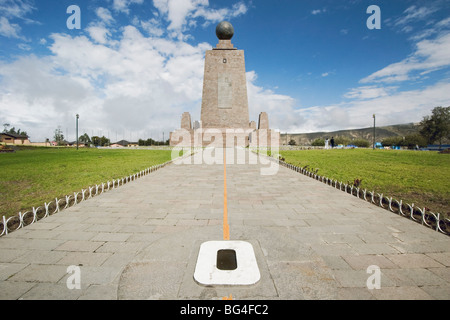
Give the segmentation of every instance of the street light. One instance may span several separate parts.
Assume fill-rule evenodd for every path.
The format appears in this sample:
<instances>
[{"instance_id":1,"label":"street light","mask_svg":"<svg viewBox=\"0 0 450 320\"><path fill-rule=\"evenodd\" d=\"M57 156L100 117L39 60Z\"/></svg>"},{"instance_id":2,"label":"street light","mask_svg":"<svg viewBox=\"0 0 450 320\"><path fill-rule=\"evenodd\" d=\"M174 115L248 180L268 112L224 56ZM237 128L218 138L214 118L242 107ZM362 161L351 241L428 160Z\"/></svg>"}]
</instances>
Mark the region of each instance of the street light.
<instances>
[{"instance_id":1,"label":"street light","mask_svg":"<svg viewBox=\"0 0 450 320\"><path fill-rule=\"evenodd\" d=\"M373 132L373 150L375 150L375 140L376 142L375 133L376 133L375 130L375 122L376 118L374 113L373 116L374 121Z\"/></svg>"},{"instance_id":2,"label":"street light","mask_svg":"<svg viewBox=\"0 0 450 320\"><path fill-rule=\"evenodd\" d=\"M78 124L79 114L76 114L76 145L77 143L76 148L78 150L79 145L78 138L79 140L78 135Z\"/></svg>"}]
</instances>

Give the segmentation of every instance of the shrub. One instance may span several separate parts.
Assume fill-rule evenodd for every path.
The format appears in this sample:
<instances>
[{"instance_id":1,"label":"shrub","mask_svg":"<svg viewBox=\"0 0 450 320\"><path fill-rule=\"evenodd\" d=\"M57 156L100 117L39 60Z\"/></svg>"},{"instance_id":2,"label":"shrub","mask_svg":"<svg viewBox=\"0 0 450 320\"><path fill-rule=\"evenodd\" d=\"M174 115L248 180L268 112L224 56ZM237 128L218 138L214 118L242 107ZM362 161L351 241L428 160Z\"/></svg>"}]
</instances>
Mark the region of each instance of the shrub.
<instances>
[{"instance_id":1,"label":"shrub","mask_svg":"<svg viewBox=\"0 0 450 320\"><path fill-rule=\"evenodd\" d=\"M358 147L365 148L366 148L370 147L371 143L368 141L364 139L358 139L354 140L350 143Z\"/></svg>"},{"instance_id":2,"label":"shrub","mask_svg":"<svg viewBox=\"0 0 450 320\"><path fill-rule=\"evenodd\" d=\"M403 137L399 136L394 136L396 137L391 137L383 139L382 142L381 142L383 146L390 146L388 147L395 146L400 146L403 141Z\"/></svg>"},{"instance_id":3,"label":"shrub","mask_svg":"<svg viewBox=\"0 0 450 320\"><path fill-rule=\"evenodd\" d=\"M337 137L333 140L335 140L335 144L336 146L339 145L343 145L345 146L351 144L351 140L348 138L340 136L341 137Z\"/></svg>"},{"instance_id":4,"label":"shrub","mask_svg":"<svg viewBox=\"0 0 450 320\"><path fill-rule=\"evenodd\" d=\"M325 142L324 139L323 139L317 138L319 139L314 140L311 145L314 146L325 146Z\"/></svg>"}]
</instances>

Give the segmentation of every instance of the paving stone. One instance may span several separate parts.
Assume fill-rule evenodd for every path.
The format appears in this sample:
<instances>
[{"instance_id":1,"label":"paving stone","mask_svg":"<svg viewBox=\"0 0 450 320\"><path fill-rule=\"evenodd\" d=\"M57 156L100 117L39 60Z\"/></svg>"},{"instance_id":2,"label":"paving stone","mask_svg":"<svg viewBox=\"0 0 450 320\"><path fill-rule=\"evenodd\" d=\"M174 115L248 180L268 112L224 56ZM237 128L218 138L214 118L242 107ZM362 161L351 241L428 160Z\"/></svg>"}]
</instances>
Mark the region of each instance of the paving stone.
<instances>
[{"instance_id":1,"label":"paving stone","mask_svg":"<svg viewBox=\"0 0 450 320\"><path fill-rule=\"evenodd\" d=\"M108 242L112 241L123 242L127 240L132 234L130 233L121 233L117 232L113 233L100 232L102 233L98 233L94 238L93 236L92 241L99 241Z\"/></svg>"},{"instance_id":2,"label":"paving stone","mask_svg":"<svg viewBox=\"0 0 450 320\"><path fill-rule=\"evenodd\" d=\"M78 300L117 300L117 285L113 284L114 285L108 284L106 285L90 285L87 289L82 291L81 295L78 298Z\"/></svg>"},{"instance_id":3,"label":"paving stone","mask_svg":"<svg viewBox=\"0 0 450 320\"><path fill-rule=\"evenodd\" d=\"M75 300L82 294L82 290L73 289L73 290L68 289L66 284L44 283L38 283L28 291L19 298L22 300Z\"/></svg>"},{"instance_id":4,"label":"paving stone","mask_svg":"<svg viewBox=\"0 0 450 320\"><path fill-rule=\"evenodd\" d=\"M28 228L28 229L33 230L51 230L56 228L61 225L59 224L61 223L56 223L46 222L47 219L45 219L29 225Z\"/></svg>"},{"instance_id":5,"label":"paving stone","mask_svg":"<svg viewBox=\"0 0 450 320\"><path fill-rule=\"evenodd\" d=\"M432 272L449 283L450 283L450 268L446 267L448 268L428 268L428 270Z\"/></svg>"},{"instance_id":6,"label":"paving stone","mask_svg":"<svg viewBox=\"0 0 450 320\"><path fill-rule=\"evenodd\" d=\"M28 264L26 263L0 263L0 280L6 280L10 278L12 276L28 266Z\"/></svg>"},{"instance_id":7,"label":"paving stone","mask_svg":"<svg viewBox=\"0 0 450 320\"><path fill-rule=\"evenodd\" d=\"M97 249L96 248L95 252L108 252L112 253L121 252L132 252L136 253L140 251L142 248L146 246L146 243L140 242L119 242L115 241L113 242L109 242L105 243Z\"/></svg>"},{"instance_id":8,"label":"paving stone","mask_svg":"<svg viewBox=\"0 0 450 320\"><path fill-rule=\"evenodd\" d=\"M69 231L61 232L55 237L56 239L67 240L89 240L96 236L97 233L95 232L81 231L77 230L75 231Z\"/></svg>"},{"instance_id":9,"label":"paving stone","mask_svg":"<svg viewBox=\"0 0 450 320\"><path fill-rule=\"evenodd\" d=\"M0 263L5 262L11 262L23 255L27 253L31 252L31 250L23 249L14 249L10 248L12 249L0 249Z\"/></svg>"},{"instance_id":10,"label":"paving stone","mask_svg":"<svg viewBox=\"0 0 450 320\"><path fill-rule=\"evenodd\" d=\"M37 284L35 283L16 281L0 281L0 300L15 300L19 299L19 298Z\"/></svg>"},{"instance_id":11,"label":"paving stone","mask_svg":"<svg viewBox=\"0 0 450 320\"><path fill-rule=\"evenodd\" d=\"M322 258L330 269L334 270L335 269L351 269L351 266L342 258L344 257L336 256L322 256Z\"/></svg>"},{"instance_id":12,"label":"paving stone","mask_svg":"<svg viewBox=\"0 0 450 320\"><path fill-rule=\"evenodd\" d=\"M450 267L450 252L441 252L437 253L427 253L426 255L430 257L443 265L447 267Z\"/></svg>"},{"instance_id":13,"label":"paving stone","mask_svg":"<svg viewBox=\"0 0 450 320\"><path fill-rule=\"evenodd\" d=\"M105 243L100 241L76 240L69 240L64 243L56 248L55 249L55 250L68 251L74 251L79 252L77 251L93 252L104 244Z\"/></svg>"},{"instance_id":14,"label":"paving stone","mask_svg":"<svg viewBox=\"0 0 450 320\"><path fill-rule=\"evenodd\" d=\"M371 244L363 243L354 243L350 246L359 254L383 254L398 253L400 252L393 247L388 244L382 243L369 243Z\"/></svg>"},{"instance_id":15,"label":"paving stone","mask_svg":"<svg viewBox=\"0 0 450 320\"><path fill-rule=\"evenodd\" d=\"M62 278L63 276L67 274L67 267L59 265L47 265L31 264L21 270L11 277L10 280L15 281L40 282L56 282Z\"/></svg>"},{"instance_id":16,"label":"paving stone","mask_svg":"<svg viewBox=\"0 0 450 320\"><path fill-rule=\"evenodd\" d=\"M407 286L403 287L383 287L379 290L375 289L371 291L373 295L377 300L433 300L433 297L427 293L421 288L413 286Z\"/></svg>"},{"instance_id":17,"label":"paving stone","mask_svg":"<svg viewBox=\"0 0 450 320\"><path fill-rule=\"evenodd\" d=\"M80 280L82 288L86 288L91 285L104 285L113 284L117 285L120 274L123 268L120 266L80 266ZM59 280L59 283L64 284L66 283L68 278L71 275L67 274L66 276Z\"/></svg>"},{"instance_id":18,"label":"paving stone","mask_svg":"<svg viewBox=\"0 0 450 320\"><path fill-rule=\"evenodd\" d=\"M54 251L40 250L32 250L34 251L30 251L14 260L15 263L19 263L40 264L54 264L62 258L66 254L63 252Z\"/></svg>"},{"instance_id":19,"label":"paving stone","mask_svg":"<svg viewBox=\"0 0 450 320\"><path fill-rule=\"evenodd\" d=\"M31 229L22 237L24 238L37 239L52 239L61 234L62 232L63 231L52 229L54 230L41 229L35 230L31 230Z\"/></svg>"},{"instance_id":20,"label":"paving stone","mask_svg":"<svg viewBox=\"0 0 450 320\"><path fill-rule=\"evenodd\" d=\"M339 300L375 300L375 298L370 291L372 291L364 288L338 288L337 291L337 295L336 299Z\"/></svg>"},{"instance_id":21,"label":"paving stone","mask_svg":"<svg viewBox=\"0 0 450 320\"><path fill-rule=\"evenodd\" d=\"M65 254L62 258L57 261L57 264L69 266L71 265L80 266L99 266L107 260L111 255L111 253L84 252L59 252Z\"/></svg>"},{"instance_id":22,"label":"paving stone","mask_svg":"<svg viewBox=\"0 0 450 320\"><path fill-rule=\"evenodd\" d=\"M439 263L435 260L424 254L390 254L385 256L397 265L402 268L425 268L442 267L443 265Z\"/></svg>"},{"instance_id":23,"label":"paving stone","mask_svg":"<svg viewBox=\"0 0 450 320\"><path fill-rule=\"evenodd\" d=\"M383 269L387 269L398 268L398 266L384 256L382 255L346 255L342 257L346 262L349 265L355 270L367 270L368 266L375 265Z\"/></svg>"},{"instance_id":24,"label":"paving stone","mask_svg":"<svg viewBox=\"0 0 450 320\"><path fill-rule=\"evenodd\" d=\"M340 287L363 288L367 288L367 280L370 275L364 270L345 270L339 269L341 270L333 270L333 274Z\"/></svg>"},{"instance_id":25,"label":"paving stone","mask_svg":"<svg viewBox=\"0 0 450 320\"><path fill-rule=\"evenodd\" d=\"M449 300L450 298L450 289L449 287L444 285L445 286L425 286L421 287L421 289L434 298L438 300Z\"/></svg>"}]
</instances>

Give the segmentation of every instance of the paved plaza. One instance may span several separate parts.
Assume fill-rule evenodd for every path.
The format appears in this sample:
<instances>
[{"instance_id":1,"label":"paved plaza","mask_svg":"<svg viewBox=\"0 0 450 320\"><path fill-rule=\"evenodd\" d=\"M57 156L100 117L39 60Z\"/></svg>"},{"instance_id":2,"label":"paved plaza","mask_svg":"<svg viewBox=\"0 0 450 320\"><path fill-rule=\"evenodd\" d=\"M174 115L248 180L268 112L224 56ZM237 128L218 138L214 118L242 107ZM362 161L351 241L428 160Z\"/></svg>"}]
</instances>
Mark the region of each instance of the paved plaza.
<instances>
[{"instance_id":1,"label":"paved plaza","mask_svg":"<svg viewBox=\"0 0 450 320\"><path fill-rule=\"evenodd\" d=\"M230 240L243 240L252 244L261 276L257 284L246 286L204 286L196 283L193 277L200 246L204 241L223 240L224 208L224 164L186 164L173 163L157 171L60 212L0 238L0 299L220 299L231 296L235 299L284 299L307 300L330 299L450 299L450 237L444 235L315 180L280 166L275 175L260 175L266 164L237 164L232 161L226 165L227 207ZM368 287L368 279L377 272L367 273L368 266L376 266L380 272L380 289ZM79 267L80 288L68 289L67 281L74 274L67 270L71 266Z\"/></svg>"}]
</instances>

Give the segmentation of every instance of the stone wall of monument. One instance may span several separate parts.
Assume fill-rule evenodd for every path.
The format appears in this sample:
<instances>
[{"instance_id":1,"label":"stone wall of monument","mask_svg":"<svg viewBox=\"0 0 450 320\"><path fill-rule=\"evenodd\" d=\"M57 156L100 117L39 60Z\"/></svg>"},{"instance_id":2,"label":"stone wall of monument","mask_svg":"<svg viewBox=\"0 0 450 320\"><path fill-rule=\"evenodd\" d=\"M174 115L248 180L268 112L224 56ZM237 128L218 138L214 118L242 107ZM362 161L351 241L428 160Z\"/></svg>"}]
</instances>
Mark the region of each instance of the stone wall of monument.
<instances>
[{"instance_id":1,"label":"stone wall of monument","mask_svg":"<svg viewBox=\"0 0 450 320\"><path fill-rule=\"evenodd\" d=\"M203 92L201 114L202 128L248 128L249 124L248 101L246 84L244 51L240 50L233 50L218 49L207 51L205 61Z\"/></svg>"}]
</instances>

